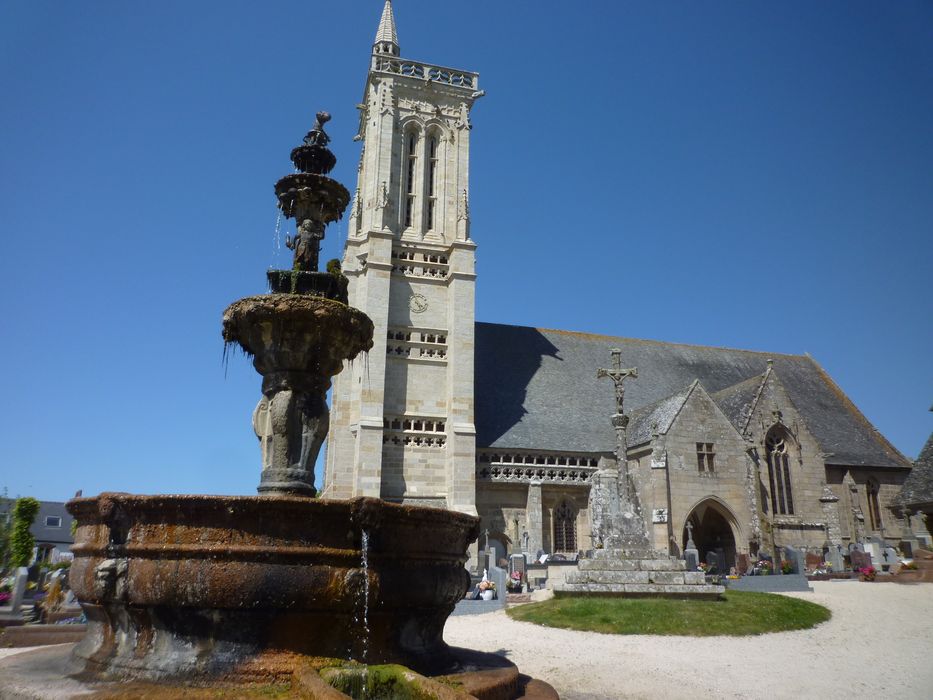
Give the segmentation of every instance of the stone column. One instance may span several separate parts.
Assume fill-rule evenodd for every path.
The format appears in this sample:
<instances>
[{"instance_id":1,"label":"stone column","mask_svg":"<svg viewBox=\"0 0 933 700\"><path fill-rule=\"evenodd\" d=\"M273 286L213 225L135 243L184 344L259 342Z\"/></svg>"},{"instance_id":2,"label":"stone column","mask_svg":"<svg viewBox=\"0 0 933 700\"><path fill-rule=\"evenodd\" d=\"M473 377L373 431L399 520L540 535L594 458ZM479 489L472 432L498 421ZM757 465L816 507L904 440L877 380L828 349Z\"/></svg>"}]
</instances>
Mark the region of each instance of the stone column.
<instances>
[{"instance_id":1,"label":"stone column","mask_svg":"<svg viewBox=\"0 0 933 700\"><path fill-rule=\"evenodd\" d=\"M600 458L598 469L592 478L589 499L590 522L592 539L592 549L599 549L610 546L619 538L618 523L620 505L619 486L619 470L614 462L606 458Z\"/></svg>"},{"instance_id":2,"label":"stone column","mask_svg":"<svg viewBox=\"0 0 933 700\"><path fill-rule=\"evenodd\" d=\"M842 537L841 524L839 510L839 499L828 485L825 485L823 491L820 501L824 519L827 529L827 538L828 542L834 545L841 545L842 541Z\"/></svg>"},{"instance_id":3,"label":"stone column","mask_svg":"<svg viewBox=\"0 0 933 700\"><path fill-rule=\"evenodd\" d=\"M536 558L538 551L543 549L543 521L542 488L541 482L534 481L529 484L526 511L527 528L528 536L527 552L532 558Z\"/></svg>"}]
</instances>

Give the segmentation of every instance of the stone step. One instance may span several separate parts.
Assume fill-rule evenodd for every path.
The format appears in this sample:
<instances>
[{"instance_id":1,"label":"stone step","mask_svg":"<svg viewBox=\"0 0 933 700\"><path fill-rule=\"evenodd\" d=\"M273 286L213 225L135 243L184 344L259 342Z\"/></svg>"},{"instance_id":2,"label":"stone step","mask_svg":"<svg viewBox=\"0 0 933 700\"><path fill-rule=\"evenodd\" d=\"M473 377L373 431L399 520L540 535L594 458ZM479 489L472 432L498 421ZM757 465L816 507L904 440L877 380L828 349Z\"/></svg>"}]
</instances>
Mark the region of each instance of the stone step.
<instances>
[{"instance_id":1,"label":"stone step","mask_svg":"<svg viewBox=\"0 0 933 700\"><path fill-rule=\"evenodd\" d=\"M608 549L599 549L595 550L590 558L598 560L608 559L612 560L617 559L653 559L666 558L666 555L656 550L648 549L633 549L629 550L623 549L612 548Z\"/></svg>"},{"instance_id":2,"label":"stone step","mask_svg":"<svg viewBox=\"0 0 933 700\"><path fill-rule=\"evenodd\" d=\"M710 585L640 584L585 583L581 584L565 583L554 587L555 595L613 595L622 596L626 595L641 596L691 597L718 598L725 590L723 586Z\"/></svg>"},{"instance_id":3,"label":"stone step","mask_svg":"<svg viewBox=\"0 0 933 700\"><path fill-rule=\"evenodd\" d=\"M585 584L589 583L604 584L677 584L698 585L705 584L705 575L701 572L663 571L646 571L584 570L586 571L569 572L566 577L566 582L572 584Z\"/></svg>"},{"instance_id":4,"label":"stone step","mask_svg":"<svg viewBox=\"0 0 933 700\"><path fill-rule=\"evenodd\" d=\"M657 559L623 559L583 559L577 564L580 571L685 571L685 564L683 560L671 558Z\"/></svg>"}]
</instances>

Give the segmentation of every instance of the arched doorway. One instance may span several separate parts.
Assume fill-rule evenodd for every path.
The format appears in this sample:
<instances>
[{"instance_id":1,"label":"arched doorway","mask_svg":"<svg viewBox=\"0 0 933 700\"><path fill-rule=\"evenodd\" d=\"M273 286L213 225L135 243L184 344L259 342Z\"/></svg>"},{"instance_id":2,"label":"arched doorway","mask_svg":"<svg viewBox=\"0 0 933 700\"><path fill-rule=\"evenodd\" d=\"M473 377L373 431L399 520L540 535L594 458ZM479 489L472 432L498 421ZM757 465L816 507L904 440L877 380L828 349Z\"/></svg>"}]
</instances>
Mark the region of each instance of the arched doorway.
<instances>
[{"instance_id":1,"label":"arched doorway","mask_svg":"<svg viewBox=\"0 0 933 700\"><path fill-rule=\"evenodd\" d=\"M719 573L724 574L729 572L730 568L736 565L736 546L735 531L732 524L734 518L725 506L715 500L709 499L698 504L691 512L685 522L682 538L685 549L688 536L686 522L692 523L692 538L702 562L708 562L710 553L717 555L717 561L721 561L722 565L719 569Z\"/></svg>"}]
</instances>

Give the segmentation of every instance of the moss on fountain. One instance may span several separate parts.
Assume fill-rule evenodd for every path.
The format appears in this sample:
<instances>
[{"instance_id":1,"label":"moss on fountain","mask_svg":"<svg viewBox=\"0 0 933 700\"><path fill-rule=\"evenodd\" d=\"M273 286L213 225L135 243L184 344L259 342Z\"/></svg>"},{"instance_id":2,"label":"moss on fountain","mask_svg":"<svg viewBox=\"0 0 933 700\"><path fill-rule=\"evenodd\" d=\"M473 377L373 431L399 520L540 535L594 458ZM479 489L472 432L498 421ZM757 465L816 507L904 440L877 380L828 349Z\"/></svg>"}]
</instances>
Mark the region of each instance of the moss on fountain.
<instances>
[{"instance_id":1,"label":"moss on fountain","mask_svg":"<svg viewBox=\"0 0 933 700\"><path fill-rule=\"evenodd\" d=\"M353 360L362 352L372 349L373 323L363 312L338 301L316 296L300 294L269 294L243 298L230 305L223 314L223 338L227 344L235 343L254 359L260 373L270 357L275 356L276 370L311 371L330 377L341 371L343 359Z\"/></svg>"}]
</instances>

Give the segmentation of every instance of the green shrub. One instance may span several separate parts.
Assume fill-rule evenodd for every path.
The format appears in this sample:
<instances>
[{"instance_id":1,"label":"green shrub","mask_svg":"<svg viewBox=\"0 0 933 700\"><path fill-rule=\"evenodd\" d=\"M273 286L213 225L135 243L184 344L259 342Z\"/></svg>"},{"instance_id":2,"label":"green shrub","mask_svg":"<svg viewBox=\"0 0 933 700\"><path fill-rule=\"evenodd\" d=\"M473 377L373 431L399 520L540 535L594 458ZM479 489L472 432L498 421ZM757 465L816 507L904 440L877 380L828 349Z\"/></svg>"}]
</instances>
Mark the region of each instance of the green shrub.
<instances>
[{"instance_id":1,"label":"green shrub","mask_svg":"<svg viewBox=\"0 0 933 700\"><path fill-rule=\"evenodd\" d=\"M40 508L39 501L32 497L18 498L13 508L13 531L10 539L11 559L11 566L16 567L28 566L31 560L35 542L30 530L31 526Z\"/></svg>"}]
</instances>

